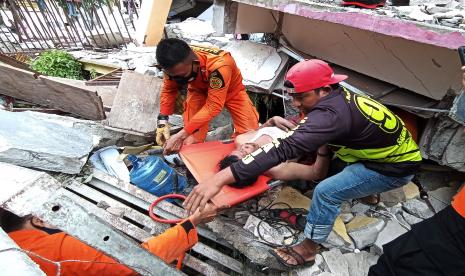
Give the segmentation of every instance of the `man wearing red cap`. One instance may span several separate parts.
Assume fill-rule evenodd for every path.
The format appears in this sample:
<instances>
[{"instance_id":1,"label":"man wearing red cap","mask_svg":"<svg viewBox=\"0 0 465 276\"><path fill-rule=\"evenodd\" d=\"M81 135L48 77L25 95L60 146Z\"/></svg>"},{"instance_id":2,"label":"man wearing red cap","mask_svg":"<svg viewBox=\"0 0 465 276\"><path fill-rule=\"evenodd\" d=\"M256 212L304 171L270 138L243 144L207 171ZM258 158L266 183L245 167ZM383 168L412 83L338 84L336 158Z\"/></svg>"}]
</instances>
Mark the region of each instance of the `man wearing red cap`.
<instances>
[{"instance_id":1,"label":"man wearing red cap","mask_svg":"<svg viewBox=\"0 0 465 276\"><path fill-rule=\"evenodd\" d=\"M264 146L195 187L184 203L185 208L194 212L198 207L202 209L209 200L220 191L224 185L251 178L287 160L303 156L316 151L321 146L327 144L333 149L336 157L347 164L343 170L319 183L314 191L304 233L306 238L303 242L292 247L276 249L270 252L284 265L292 268L313 263L320 243L325 242L333 227L334 222L339 213L340 206L343 201L359 198L397 188L409 182L419 167L422 159L417 145L406 128L402 120L381 104L369 98L354 94L341 88L338 83L348 77L343 75L335 75L328 64L320 60L306 60L298 63L289 70L284 83L293 99L293 104L307 115L295 128L288 132L285 138L276 140ZM329 152L318 154L330 157Z\"/></svg>"}]
</instances>

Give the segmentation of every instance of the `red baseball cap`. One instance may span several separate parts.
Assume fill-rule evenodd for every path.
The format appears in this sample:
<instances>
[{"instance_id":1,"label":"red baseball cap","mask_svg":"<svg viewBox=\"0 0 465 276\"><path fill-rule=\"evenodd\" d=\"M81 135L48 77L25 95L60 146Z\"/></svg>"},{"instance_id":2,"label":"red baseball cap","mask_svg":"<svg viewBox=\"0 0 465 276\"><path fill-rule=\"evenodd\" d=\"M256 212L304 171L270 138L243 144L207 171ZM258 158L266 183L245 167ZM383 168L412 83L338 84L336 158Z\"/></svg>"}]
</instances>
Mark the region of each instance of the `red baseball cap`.
<instances>
[{"instance_id":1,"label":"red baseball cap","mask_svg":"<svg viewBox=\"0 0 465 276\"><path fill-rule=\"evenodd\" d=\"M338 83L348 78L346 75L335 75L331 67L325 62L321 60L315 59L308 60L302 61L296 64L287 72L285 80L291 82L294 87L292 93L301 93L310 91L328 85Z\"/></svg>"}]
</instances>

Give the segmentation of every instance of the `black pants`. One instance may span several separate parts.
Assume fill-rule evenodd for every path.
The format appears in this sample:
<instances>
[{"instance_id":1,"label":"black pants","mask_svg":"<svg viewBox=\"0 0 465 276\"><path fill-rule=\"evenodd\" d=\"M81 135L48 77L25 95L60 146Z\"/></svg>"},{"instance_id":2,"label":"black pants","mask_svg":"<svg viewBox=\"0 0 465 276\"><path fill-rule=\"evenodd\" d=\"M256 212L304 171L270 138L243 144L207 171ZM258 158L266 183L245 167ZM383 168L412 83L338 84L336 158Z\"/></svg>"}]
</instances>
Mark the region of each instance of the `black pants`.
<instances>
[{"instance_id":1,"label":"black pants","mask_svg":"<svg viewBox=\"0 0 465 276\"><path fill-rule=\"evenodd\" d=\"M412 230L399 237L393 241L383 246L384 253L375 265L370 268L368 276L449 276L461 276L465 275L465 219L458 214L453 208L449 206L431 218L424 221L413 226Z\"/></svg>"}]
</instances>

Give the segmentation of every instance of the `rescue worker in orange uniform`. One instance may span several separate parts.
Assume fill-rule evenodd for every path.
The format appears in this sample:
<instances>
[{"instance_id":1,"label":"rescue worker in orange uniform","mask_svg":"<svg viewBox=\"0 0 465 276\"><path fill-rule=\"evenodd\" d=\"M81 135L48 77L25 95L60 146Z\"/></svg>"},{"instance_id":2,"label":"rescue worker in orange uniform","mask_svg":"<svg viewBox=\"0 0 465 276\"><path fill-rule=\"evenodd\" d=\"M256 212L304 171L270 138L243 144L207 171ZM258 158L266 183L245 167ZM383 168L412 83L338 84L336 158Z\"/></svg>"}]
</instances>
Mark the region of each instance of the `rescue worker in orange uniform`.
<instances>
[{"instance_id":1,"label":"rescue worker in orange uniform","mask_svg":"<svg viewBox=\"0 0 465 276\"><path fill-rule=\"evenodd\" d=\"M163 88L161 92L160 107L160 114L158 118L157 135L156 140L158 144L164 144L165 154L178 151L183 143L187 144L204 141L208 131L208 123L226 107L231 114L236 135L258 128L258 114L250 99L242 82L242 75L233 58L229 52L209 48L191 47L184 41L175 38L162 40L157 46L156 55L158 64L163 70L165 74ZM179 88L187 84L187 97L183 114L184 128L176 134L169 137L168 115L173 114L175 103Z\"/></svg>"},{"instance_id":2,"label":"rescue worker in orange uniform","mask_svg":"<svg viewBox=\"0 0 465 276\"><path fill-rule=\"evenodd\" d=\"M122 275L139 275L135 271L119 263L115 260L69 235L56 229L37 218L32 216L19 217L12 213L0 208L0 226L20 248L34 253L51 261L58 262L69 260L80 260L73 262L61 262L61 275L96 275L100 276L109 275L113 276ZM195 226L203 222L211 221L217 213L212 204L210 209L202 212L197 212L184 221L173 227L141 244L147 250L167 263L171 263L180 257L197 243L198 238ZM30 254L31 257L47 275L57 275L57 265Z\"/></svg>"}]
</instances>

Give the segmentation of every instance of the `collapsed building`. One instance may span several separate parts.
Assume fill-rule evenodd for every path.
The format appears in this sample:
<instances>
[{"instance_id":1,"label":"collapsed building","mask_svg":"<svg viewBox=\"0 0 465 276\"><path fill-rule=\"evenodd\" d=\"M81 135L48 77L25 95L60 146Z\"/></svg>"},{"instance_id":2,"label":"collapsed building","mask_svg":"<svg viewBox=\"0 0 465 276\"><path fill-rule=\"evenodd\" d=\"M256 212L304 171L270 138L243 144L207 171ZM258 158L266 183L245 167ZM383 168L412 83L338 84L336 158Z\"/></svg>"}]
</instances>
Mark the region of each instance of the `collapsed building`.
<instances>
[{"instance_id":1,"label":"collapsed building","mask_svg":"<svg viewBox=\"0 0 465 276\"><path fill-rule=\"evenodd\" d=\"M446 206L463 181L465 166L464 137L465 107L457 48L465 44L462 3L455 1L434 1L424 6L386 7L372 11L343 7L332 1L269 1L245 0L235 1L217 0L211 10L211 22L195 19L169 24L164 28L165 36L182 38L192 44L211 45L230 51L241 69L248 91L278 99L281 115L293 114L289 101L280 88L284 74L291 64L303 59L318 58L330 62L337 73L347 74L350 78L341 85L354 92L369 96L393 108L411 121L416 132L423 157L430 161L418 178L430 192L431 205L420 199L420 192L414 184L381 195L382 207L373 208L357 202L345 204L326 245L330 250L318 255L313 267L292 272L298 275L364 275L382 251L382 246L408 230L411 225L429 217ZM3 59L0 94L48 107L80 118L29 112L15 113L0 111L0 146L0 167L5 185L0 204L18 214L32 213L127 265L141 268L138 272L142 274L179 273L140 248L134 241L141 241L167 228L148 218L147 209L156 197L138 188L114 174L97 169L89 164L89 153L110 146L145 146L156 128L157 100L153 91L159 90L162 72L157 69L153 47L141 47L131 44L124 49L107 52L75 49L69 52L89 66L103 70L104 76L87 82L41 76L7 59ZM198 229L202 240L185 259L185 272L191 274L199 273L204 275L276 273L281 267L268 252L270 241L284 243L294 234L266 222L263 218L247 212L232 209L227 215ZM256 204L263 207L273 202L292 202L294 208L309 208L309 196L288 188L278 188L267 192ZM228 114L222 114L210 127L209 140L226 140L233 131ZM31 275L41 274L23 252L9 250L1 262L15 262L18 268L25 264ZM186 216L182 208L166 202L155 210L158 215L167 218L180 218ZM238 40L231 34L251 34L248 40ZM180 127L183 122L174 116L170 123ZM243 203L242 208L252 210L254 201ZM437 170L451 177L438 178ZM118 44L110 38L104 45ZM138 125L128 121L128 117L137 119ZM88 225L93 225L94 232L88 232ZM36 137L23 134L30 130ZM99 123L107 116L106 124ZM108 238L116 243L105 243Z\"/></svg>"}]
</instances>

